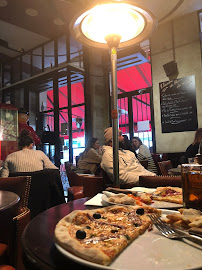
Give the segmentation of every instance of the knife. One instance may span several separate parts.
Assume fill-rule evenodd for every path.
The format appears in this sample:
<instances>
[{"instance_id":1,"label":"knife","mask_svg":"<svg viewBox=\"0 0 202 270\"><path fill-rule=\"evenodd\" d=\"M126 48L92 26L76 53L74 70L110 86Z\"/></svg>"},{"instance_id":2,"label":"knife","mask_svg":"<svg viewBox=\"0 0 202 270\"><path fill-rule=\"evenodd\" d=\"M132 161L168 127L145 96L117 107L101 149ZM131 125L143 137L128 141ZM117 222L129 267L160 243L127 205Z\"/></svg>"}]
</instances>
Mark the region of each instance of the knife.
<instances>
[{"instance_id":1,"label":"knife","mask_svg":"<svg viewBox=\"0 0 202 270\"><path fill-rule=\"evenodd\" d=\"M127 194L131 194L135 196L138 194L136 193L138 192L125 189L122 189L110 187L108 187L104 190L107 191L112 192L116 194L121 193Z\"/></svg>"},{"instance_id":2,"label":"knife","mask_svg":"<svg viewBox=\"0 0 202 270\"><path fill-rule=\"evenodd\" d=\"M194 228L189 229L189 231L188 231L190 235L195 235L199 237L202 237L202 228L192 227Z\"/></svg>"}]
</instances>

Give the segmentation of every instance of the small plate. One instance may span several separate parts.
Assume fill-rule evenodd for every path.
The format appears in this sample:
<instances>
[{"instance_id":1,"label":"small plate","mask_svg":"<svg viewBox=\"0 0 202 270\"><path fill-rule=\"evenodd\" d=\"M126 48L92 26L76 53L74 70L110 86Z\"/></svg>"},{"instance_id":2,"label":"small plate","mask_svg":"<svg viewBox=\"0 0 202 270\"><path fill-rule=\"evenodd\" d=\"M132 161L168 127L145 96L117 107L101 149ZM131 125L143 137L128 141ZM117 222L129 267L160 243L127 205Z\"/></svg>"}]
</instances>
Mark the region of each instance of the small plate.
<instances>
[{"instance_id":1,"label":"small plate","mask_svg":"<svg viewBox=\"0 0 202 270\"><path fill-rule=\"evenodd\" d=\"M175 209L182 208L183 206L182 204L170 203L171 202L155 201L153 199L153 203L149 205L143 204L143 206L148 206L161 209ZM105 202L111 205L124 205L122 204L118 204L111 202L107 199L110 199L104 194L103 193L102 200Z\"/></svg>"}]
</instances>

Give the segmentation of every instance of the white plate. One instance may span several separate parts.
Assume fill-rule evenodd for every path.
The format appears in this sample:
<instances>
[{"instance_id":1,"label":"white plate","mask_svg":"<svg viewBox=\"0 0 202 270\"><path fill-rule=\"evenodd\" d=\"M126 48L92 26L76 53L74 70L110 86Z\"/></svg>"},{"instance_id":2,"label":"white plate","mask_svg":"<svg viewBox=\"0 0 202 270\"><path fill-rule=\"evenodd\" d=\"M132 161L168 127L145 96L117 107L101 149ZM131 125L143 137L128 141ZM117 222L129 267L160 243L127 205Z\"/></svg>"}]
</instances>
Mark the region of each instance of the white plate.
<instances>
[{"instance_id":1,"label":"white plate","mask_svg":"<svg viewBox=\"0 0 202 270\"><path fill-rule=\"evenodd\" d=\"M139 192L145 192L150 194L156 191L156 188L152 188L138 187L134 187L128 190Z\"/></svg>"},{"instance_id":2,"label":"white plate","mask_svg":"<svg viewBox=\"0 0 202 270\"><path fill-rule=\"evenodd\" d=\"M154 227L153 231L147 231L132 242L114 261L110 266L104 266L84 260L72 254L61 247L57 244L55 244L57 249L67 258L85 266L96 269L118 270L132 270L136 269L147 270L175 270L202 269L202 247L190 245L180 240L171 240L161 236L157 229ZM174 213L177 211L167 210L162 210L162 215L164 216L168 214Z\"/></svg>"},{"instance_id":3,"label":"white plate","mask_svg":"<svg viewBox=\"0 0 202 270\"><path fill-rule=\"evenodd\" d=\"M149 205L143 204L145 206L149 206L159 209L174 209L183 207L183 205L181 204L172 203L168 202L156 201L153 200L153 203ZM107 199L110 199L104 194L103 193L102 200L106 203L107 203L111 205L124 205L122 204L118 204L111 202Z\"/></svg>"}]
</instances>

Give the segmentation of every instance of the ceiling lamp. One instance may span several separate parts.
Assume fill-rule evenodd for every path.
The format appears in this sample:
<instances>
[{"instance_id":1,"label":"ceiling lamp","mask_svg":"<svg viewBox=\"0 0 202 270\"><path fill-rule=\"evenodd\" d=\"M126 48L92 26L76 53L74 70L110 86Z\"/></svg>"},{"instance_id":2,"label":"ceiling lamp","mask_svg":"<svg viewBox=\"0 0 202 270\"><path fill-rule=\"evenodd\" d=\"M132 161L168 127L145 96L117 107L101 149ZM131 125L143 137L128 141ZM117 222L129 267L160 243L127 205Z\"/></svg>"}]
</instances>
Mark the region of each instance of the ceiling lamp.
<instances>
[{"instance_id":1,"label":"ceiling lamp","mask_svg":"<svg viewBox=\"0 0 202 270\"><path fill-rule=\"evenodd\" d=\"M111 114L112 116L113 138L113 161L114 185L118 187L120 186L119 177L119 168L118 145L118 110L117 79L117 48L124 48L141 42L149 37L157 25L157 21L151 13L143 7L132 2L128 2L123 0L117 0L107 1L103 0L93 6L92 5L85 10L81 11L78 15L74 17L70 25L70 31L73 37L78 41L87 46L106 49L110 49L111 53L111 74L112 96L112 110Z\"/></svg>"}]
</instances>

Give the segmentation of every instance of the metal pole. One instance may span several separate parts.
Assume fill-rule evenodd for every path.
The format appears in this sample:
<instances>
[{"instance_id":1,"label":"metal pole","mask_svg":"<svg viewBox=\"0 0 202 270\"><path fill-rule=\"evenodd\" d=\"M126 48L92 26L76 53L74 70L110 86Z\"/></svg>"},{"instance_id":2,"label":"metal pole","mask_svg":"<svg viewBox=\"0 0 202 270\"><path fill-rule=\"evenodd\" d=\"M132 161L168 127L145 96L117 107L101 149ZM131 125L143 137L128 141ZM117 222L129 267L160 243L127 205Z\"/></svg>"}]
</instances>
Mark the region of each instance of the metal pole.
<instances>
[{"instance_id":1,"label":"metal pole","mask_svg":"<svg viewBox=\"0 0 202 270\"><path fill-rule=\"evenodd\" d=\"M113 166L114 180L114 184L116 187L120 187L119 174L119 157L118 150L119 146L118 133L118 102L117 83L117 56L116 47L112 47L111 50L111 75L112 95L112 119L113 139L112 138L113 145Z\"/></svg>"}]
</instances>

